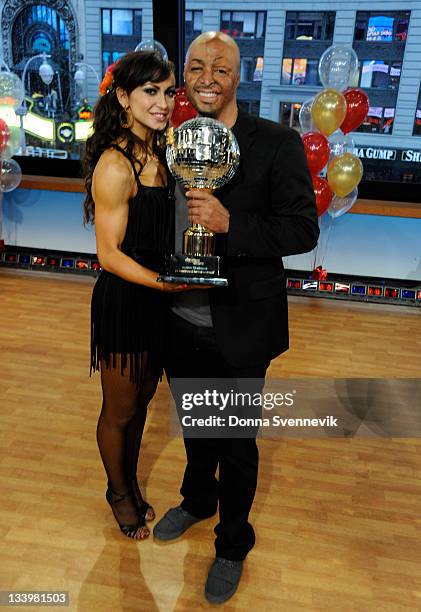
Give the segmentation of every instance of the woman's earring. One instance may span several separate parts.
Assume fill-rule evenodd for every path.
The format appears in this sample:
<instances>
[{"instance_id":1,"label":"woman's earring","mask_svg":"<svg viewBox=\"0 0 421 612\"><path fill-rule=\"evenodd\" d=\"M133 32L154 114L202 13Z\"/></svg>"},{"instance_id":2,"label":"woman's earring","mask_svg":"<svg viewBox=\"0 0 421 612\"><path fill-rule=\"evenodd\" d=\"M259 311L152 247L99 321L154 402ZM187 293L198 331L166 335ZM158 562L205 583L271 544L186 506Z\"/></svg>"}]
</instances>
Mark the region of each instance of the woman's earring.
<instances>
[{"instance_id":1,"label":"woman's earring","mask_svg":"<svg viewBox=\"0 0 421 612\"><path fill-rule=\"evenodd\" d=\"M120 112L119 118L121 127L125 129L129 129L133 126L134 122L134 120L132 112L129 106L128 106Z\"/></svg>"}]
</instances>

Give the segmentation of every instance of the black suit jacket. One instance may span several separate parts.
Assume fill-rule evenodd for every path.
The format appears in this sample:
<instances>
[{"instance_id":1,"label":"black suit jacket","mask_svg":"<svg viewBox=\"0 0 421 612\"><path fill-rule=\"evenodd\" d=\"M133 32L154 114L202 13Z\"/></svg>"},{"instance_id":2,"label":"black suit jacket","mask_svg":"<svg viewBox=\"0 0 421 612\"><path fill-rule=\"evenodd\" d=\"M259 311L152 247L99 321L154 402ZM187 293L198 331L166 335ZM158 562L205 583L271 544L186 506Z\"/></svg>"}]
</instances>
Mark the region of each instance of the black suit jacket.
<instances>
[{"instance_id":1,"label":"black suit jacket","mask_svg":"<svg viewBox=\"0 0 421 612\"><path fill-rule=\"evenodd\" d=\"M225 267L230 287L208 290L214 327L221 352L230 364L237 367L248 367L265 363L288 348L288 318L285 274L281 257L306 252L315 247L319 232L312 181L300 136L296 131L278 124L240 112L233 130L239 144L241 156L240 166L234 178L214 194L230 212L229 234L217 234L215 252L224 256Z\"/></svg>"}]
</instances>

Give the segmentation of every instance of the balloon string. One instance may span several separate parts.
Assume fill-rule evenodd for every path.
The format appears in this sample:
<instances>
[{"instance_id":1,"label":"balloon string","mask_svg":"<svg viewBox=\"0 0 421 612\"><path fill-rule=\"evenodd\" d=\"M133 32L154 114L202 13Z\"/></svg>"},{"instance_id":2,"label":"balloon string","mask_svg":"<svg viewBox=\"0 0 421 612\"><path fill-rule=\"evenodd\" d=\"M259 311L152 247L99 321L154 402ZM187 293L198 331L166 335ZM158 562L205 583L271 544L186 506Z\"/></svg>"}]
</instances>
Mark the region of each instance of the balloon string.
<instances>
[{"instance_id":1,"label":"balloon string","mask_svg":"<svg viewBox=\"0 0 421 612\"><path fill-rule=\"evenodd\" d=\"M319 246L321 242L321 240L320 239L317 243L315 248L314 249L314 255L313 262L312 271L315 270L317 261L317 258L319 250ZM322 228L321 217L318 217L318 223L320 231L321 232L322 232Z\"/></svg>"},{"instance_id":2,"label":"balloon string","mask_svg":"<svg viewBox=\"0 0 421 612\"><path fill-rule=\"evenodd\" d=\"M328 226L326 231L326 235L324 249L324 253L322 256L320 264L322 267L325 262L327 255L332 226L333 226L333 217L329 216Z\"/></svg>"}]
</instances>

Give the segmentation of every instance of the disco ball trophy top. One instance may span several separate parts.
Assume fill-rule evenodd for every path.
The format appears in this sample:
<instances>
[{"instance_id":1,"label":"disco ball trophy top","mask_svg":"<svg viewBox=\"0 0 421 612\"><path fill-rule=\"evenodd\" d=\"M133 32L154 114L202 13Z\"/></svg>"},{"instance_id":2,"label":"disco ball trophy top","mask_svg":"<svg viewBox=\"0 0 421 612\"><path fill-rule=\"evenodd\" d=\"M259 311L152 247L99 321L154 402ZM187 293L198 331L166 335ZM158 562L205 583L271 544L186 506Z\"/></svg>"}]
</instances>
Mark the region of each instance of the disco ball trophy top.
<instances>
[{"instance_id":1,"label":"disco ball trophy top","mask_svg":"<svg viewBox=\"0 0 421 612\"><path fill-rule=\"evenodd\" d=\"M202 189L210 192L225 185L236 173L240 160L239 146L232 131L219 121L205 117L198 117L185 122L169 134L166 156L169 169L176 180L187 189ZM160 280L177 283L227 285L227 279L221 277L221 257L213 255L214 243L214 233L199 224L193 223L183 234L183 254L172 255L166 273L160 276Z\"/></svg>"}]
</instances>

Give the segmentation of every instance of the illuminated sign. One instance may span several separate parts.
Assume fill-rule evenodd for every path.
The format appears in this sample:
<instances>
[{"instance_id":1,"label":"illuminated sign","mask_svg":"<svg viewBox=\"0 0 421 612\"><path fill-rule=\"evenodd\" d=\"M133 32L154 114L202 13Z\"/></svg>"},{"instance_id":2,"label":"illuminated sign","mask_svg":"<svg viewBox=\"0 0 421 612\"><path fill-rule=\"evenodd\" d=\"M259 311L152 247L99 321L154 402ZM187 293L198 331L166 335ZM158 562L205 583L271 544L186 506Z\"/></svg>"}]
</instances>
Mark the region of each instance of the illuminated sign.
<instances>
[{"instance_id":1,"label":"illuminated sign","mask_svg":"<svg viewBox=\"0 0 421 612\"><path fill-rule=\"evenodd\" d=\"M368 27L366 41L392 41L393 35L393 28L394 18L392 17L382 15L374 16L369 18Z\"/></svg>"},{"instance_id":2,"label":"illuminated sign","mask_svg":"<svg viewBox=\"0 0 421 612\"><path fill-rule=\"evenodd\" d=\"M68 152L64 150L51 149L39 147L27 146L26 149L26 155L29 156L47 158L64 159L68 159Z\"/></svg>"},{"instance_id":3,"label":"illuminated sign","mask_svg":"<svg viewBox=\"0 0 421 612\"><path fill-rule=\"evenodd\" d=\"M92 133L93 121L77 121L74 123L75 135L75 141L83 141L87 139Z\"/></svg>"},{"instance_id":4,"label":"illuminated sign","mask_svg":"<svg viewBox=\"0 0 421 612\"><path fill-rule=\"evenodd\" d=\"M371 147L356 147L353 152L359 157L363 159L378 159L391 161L396 159L397 150L392 149L379 149Z\"/></svg>"},{"instance_id":5,"label":"illuminated sign","mask_svg":"<svg viewBox=\"0 0 421 612\"><path fill-rule=\"evenodd\" d=\"M93 118L93 108L90 104L85 103L77 109L78 117L81 120L92 120Z\"/></svg>"},{"instance_id":6,"label":"illuminated sign","mask_svg":"<svg viewBox=\"0 0 421 612\"><path fill-rule=\"evenodd\" d=\"M55 124L54 120L42 117L31 112L28 112L23 118L23 126L26 132L33 135L42 140L54 142L55 138Z\"/></svg>"},{"instance_id":7,"label":"illuminated sign","mask_svg":"<svg viewBox=\"0 0 421 612\"><path fill-rule=\"evenodd\" d=\"M57 128L57 135L59 140L64 143L69 143L73 141L74 137L74 133L73 126L71 123L65 122L60 124Z\"/></svg>"},{"instance_id":8,"label":"illuminated sign","mask_svg":"<svg viewBox=\"0 0 421 612\"><path fill-rule=\"evenodd\" d=\"M399 151L400 157L400 162L421 163L421 150L411 150L379 149L372 147L356 147L353 152L360 158L364 159L368 159L392 161L399 159L397 155Z\"/></svg>"},{"instance_id":9,"label":"illuminated sign","mask_svg":"<svg viewBox=\"0 0 421 612\"><path fill-rule=\"evenodd\" d=\"M412 162L421 163L421 151L409 150L403 150L401 153L401 160L405 162Z\"/></svg>"}]
</instances>

